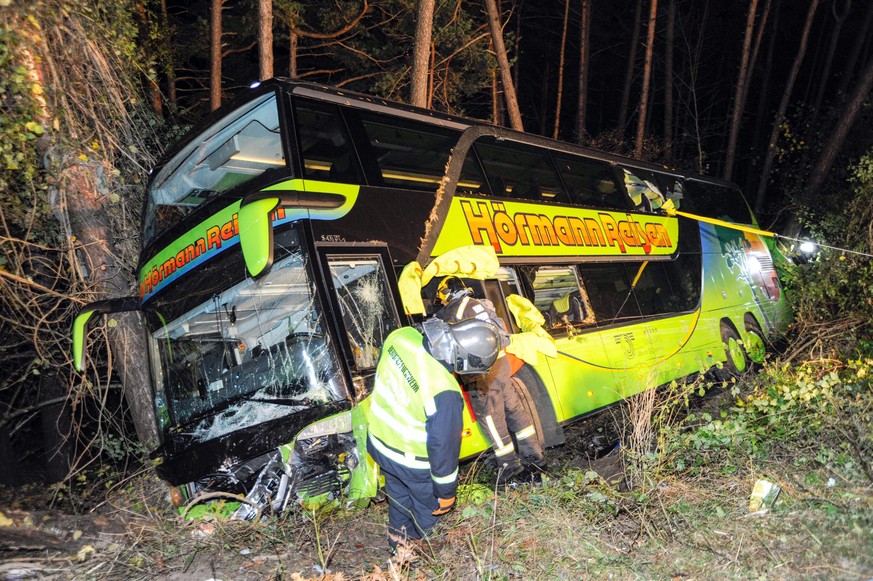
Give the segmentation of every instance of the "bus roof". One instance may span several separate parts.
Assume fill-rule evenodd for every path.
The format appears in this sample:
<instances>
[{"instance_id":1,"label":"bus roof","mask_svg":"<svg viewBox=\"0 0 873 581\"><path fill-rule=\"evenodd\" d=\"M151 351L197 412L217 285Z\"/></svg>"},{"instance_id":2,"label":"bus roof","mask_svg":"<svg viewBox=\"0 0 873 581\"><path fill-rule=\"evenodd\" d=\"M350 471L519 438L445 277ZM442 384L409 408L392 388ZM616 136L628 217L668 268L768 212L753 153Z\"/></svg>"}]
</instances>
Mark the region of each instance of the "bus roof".
<instances>
[{"instance_id":1,"label":"bus roof","mask_svg":"<svg viewBox=\"0 0 873 581\"><path fill-rule=\"evenodd\" d=\"M211 113L188 131L184 137L166 152L151 174L152 178L157 174L159 169L205 128L213 124L229 112L258 95L271 91L279 90L289 94L358 109L378 112L400 118L408 119L463 131L472 127L497 127L502 138L543 147L553 150L582 155L628 167L652 171L678 178L689 179L737 188L736 184L711 176L689 172L667 166L590 148L581 145L497 126L489 122L447 114L332 86L280 77L276 77L257 84Z\"/></svg>"}]
</instances>

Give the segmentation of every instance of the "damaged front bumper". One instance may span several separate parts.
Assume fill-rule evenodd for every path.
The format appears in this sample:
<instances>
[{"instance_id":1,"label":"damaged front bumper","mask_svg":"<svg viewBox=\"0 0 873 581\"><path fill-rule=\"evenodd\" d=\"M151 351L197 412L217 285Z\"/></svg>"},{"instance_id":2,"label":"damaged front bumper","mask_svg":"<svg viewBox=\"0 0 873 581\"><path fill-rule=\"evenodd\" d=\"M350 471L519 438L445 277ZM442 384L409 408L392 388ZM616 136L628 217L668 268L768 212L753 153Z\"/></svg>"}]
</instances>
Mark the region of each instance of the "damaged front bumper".
<instances>
[{"instance_id":1,"label":"damaged front bumper","mask_svg":"<svg viewBox=\"0 0 873 581\"><path fill-rule=\"evenodd\" d=\"M241 460L227 454L219 464L205 475L182 484L173 478L167 478L167 462L158 466L158 473L172 484L179 484L171 496L185 518L214 517L250 520L279 514L295 505L309 509L331 503L353 506L367 504L378 492L378 468L366 451L366 423L365 410L368 399L361 404L311 423L302 429L290 443L276 445L264 453ZM180 465L181 458L174 457L169 466ZM245 434L236 434L237 438L247 439Z\"/></svg>"}]
</instances>

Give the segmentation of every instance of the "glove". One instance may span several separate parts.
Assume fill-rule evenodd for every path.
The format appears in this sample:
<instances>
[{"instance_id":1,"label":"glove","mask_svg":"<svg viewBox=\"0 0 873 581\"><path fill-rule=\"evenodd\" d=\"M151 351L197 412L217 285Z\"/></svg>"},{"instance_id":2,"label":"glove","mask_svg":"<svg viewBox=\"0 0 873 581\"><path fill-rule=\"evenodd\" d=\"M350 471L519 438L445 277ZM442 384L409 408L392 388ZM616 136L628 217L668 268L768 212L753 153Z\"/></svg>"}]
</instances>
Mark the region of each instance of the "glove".
<instances>
[{"instance_id":1,"label":"glove","mask_svg":"<svg viewBox=\"0 0 873 581\"><path fill-rule=\"evenodd\" d=\"M447 499L440 498L438 499L439 507L431 513L435 516L441 516L449 512L455 508L456 501L456 497L452 497Z\"/></svg>"}]
</instances>

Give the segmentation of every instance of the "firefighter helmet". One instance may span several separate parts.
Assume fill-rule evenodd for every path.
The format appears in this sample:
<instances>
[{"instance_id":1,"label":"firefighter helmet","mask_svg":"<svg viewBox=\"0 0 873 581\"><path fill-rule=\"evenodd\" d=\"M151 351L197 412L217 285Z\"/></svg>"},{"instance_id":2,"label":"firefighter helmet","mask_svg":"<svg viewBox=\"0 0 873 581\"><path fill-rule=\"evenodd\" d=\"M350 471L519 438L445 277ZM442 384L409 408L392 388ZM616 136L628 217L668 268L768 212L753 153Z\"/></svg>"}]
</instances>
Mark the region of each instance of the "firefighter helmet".
<instances>
[{"instance_id":1,"label":"firefighter helmet","mask_svg":"<svg viewBox=\"0 0 873 581\"><path fill-rule=\"evenodd\" d=\"M500 340L496 329L488 322L476 319L470 319L453 324L449 324L433 316L423 323L424 334L428 342L429 350L434 357L450 365L454 371L460 374L485 374L496 360L500 349Z\"/></svg>"},{"instance_id":2,"label":"firefighter helmet","mask_svg":"<svg viewBox=\"0 0 873 581\"><path fill-rule=\"evenodd\" d=\"M473 292L458 276L447 276L442 279L437 288L436 295L436 301L442 305L446 305L451 301L462 296L471 296Z\"/></svg>"}]
</instances>

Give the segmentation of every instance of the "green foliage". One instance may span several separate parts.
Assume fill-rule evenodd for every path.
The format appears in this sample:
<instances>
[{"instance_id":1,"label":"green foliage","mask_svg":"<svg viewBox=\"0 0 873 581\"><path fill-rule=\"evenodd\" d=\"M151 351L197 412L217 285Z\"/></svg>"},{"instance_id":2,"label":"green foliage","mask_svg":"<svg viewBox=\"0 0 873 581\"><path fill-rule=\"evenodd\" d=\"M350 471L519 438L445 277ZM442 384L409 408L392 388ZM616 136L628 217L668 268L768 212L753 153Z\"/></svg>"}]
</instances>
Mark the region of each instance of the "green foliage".
<instances>
[{"instance_id":1,"label":"green foliage","mask_svg":"<svg viewBox=\"0 0 873 581\"><path fill-rule=\"evenodd\" d=\"M32 240L41 243L49 243L54 239L52 227L44 220L51 211L45 200L46 182L40 166L38 140L44 140L46 134L43 87L22 63L19 48L24 40L22 31L5 26L0 29L0 198L6 225L14 236L22 236L29 232ZM16 263L16 258L3 256L4 265Z\"/></svg>"},{"instance_id":2,"label":"green foliage","mask_svg":"<svg viewBox=\"0 0 873 581\"><path fill-rule=\"evenodd\" d=\"M869 152L854 166L850 183L850 198L846 205L840 203L828 204L828 212L819 211L816 215L806 214L804 221L813 241L821 241L834 248L822 248L814 259L787 269L782 278L796 311L796 317L801 332L812 333L826 331L838 352L845 352L845 346L853 347L860 341L868 341L873 337L870 323L873 319L873 235L868 228L873 220L873 152Z\"/></svg>"},{"instance_id":3,"label":"green foliage","mask_svg":"<svg viewBox=\"0 0 873 581\"><path fill-rule=\"evenodd\" d=\"M807 361L795 367L785 364L769 364L758 377L758 384L752 392L736 401L736 406L721 412L717 419L708 413L688 417L670 433L665 449L674 470L709 470L718 465L723 474L731 473L750 459L764 462L777 450L791 443L792 447L809 451L809 457L799 456L796 461L835 466L845 476L854 480L871 478L866 460L873 451L873 357L860 357L844 361Z\"/></svg>"}]
</instances>

